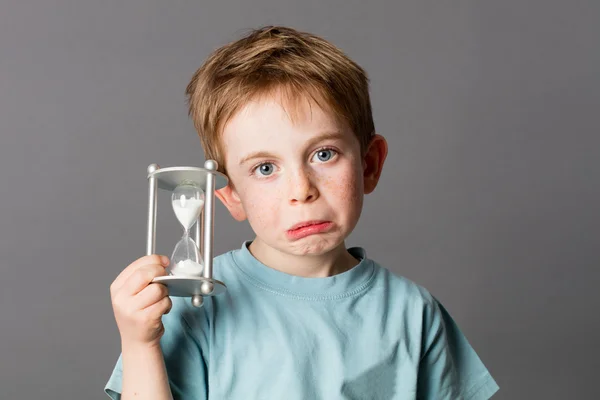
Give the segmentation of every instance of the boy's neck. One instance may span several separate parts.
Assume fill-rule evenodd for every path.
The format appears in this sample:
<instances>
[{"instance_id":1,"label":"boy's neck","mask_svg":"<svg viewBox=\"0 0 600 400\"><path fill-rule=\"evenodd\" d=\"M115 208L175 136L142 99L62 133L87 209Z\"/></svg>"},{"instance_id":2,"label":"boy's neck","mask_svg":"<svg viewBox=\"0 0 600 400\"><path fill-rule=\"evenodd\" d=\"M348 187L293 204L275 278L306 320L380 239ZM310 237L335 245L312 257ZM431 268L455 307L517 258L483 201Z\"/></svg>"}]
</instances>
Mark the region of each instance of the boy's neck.
<instances>
[{"instance_id":1,"label":"boy's neck","mask_svg":"<svg viewBox=\"0 0 600 400\"><path fill-rule=\"evenodd\" d=\"M360 262L350 254L343 243L335 249L328 253L318 256L299 256L287 254L268 246L257 237L250 245L249 249L251 253L258 261L271 268L291 275L310 278L327 277L342 273L357 265Z\"/></svg>"}]
</instances>

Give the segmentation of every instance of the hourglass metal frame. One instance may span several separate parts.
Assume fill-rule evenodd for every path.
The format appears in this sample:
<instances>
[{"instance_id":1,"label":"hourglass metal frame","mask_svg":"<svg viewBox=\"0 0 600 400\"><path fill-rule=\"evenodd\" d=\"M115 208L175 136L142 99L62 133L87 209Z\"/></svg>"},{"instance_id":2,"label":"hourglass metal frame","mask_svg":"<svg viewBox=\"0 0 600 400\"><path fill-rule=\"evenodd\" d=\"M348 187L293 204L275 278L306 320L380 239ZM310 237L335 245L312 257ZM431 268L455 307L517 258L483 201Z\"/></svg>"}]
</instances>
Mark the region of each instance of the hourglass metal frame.
<instances>
[{"instance_id":1,"label":"hourglass metal frame","mask_svg":"<svg viewBox=\"0 0 600 400\"><path fill-rule=\"evenodd\" d=\"M146 255L155 254L156 235L157 199L158 190L163 190L171 192L180 184L186 182L194 183L204 190L205 196L204 206L195 224L195 242L198 247L203 258L204 266L201 277L194 277L171 275L156 277L152 282L167 285L171 297L191 297L193 306L201 307L203 303L203 297L221 294L226 290L226 286L223 282L213 279L213 247L215 191L227 186L228 178L217 170L218 164L213 160L207 160L204 164L204 168L180 166L161 168L155 163L148 166L148 215Z\"/></svg>"}]
</instances>

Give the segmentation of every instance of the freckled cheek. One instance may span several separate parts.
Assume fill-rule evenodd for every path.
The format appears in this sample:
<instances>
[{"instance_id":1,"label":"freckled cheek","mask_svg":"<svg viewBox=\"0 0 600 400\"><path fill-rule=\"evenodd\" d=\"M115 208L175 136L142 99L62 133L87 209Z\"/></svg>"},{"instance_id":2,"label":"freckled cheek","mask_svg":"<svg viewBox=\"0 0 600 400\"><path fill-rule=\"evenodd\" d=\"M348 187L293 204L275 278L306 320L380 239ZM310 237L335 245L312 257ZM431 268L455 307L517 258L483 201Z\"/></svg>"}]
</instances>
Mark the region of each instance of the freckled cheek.
<instances>
[{"instance_id":1,"label":"freckled cheek","mask_svg":"<svg viewBox=\"0 0 600 400\"><path fill-rule=\"evenodd\" d=\"M338 190L339 190L340 201L349 207L355 206L360 203L362 198L358 183L354 181L346 181L344 182L340 182Z\"/></svg>"},{"instance_id":2,"label":"freckled cheek","mask_svg":"<svg viewBox=\"0 0 600 400\"><path fill-rule=\"evenodd\" d=\"M360 176L355 176L351 174L345 177L335 176L329 176L325 177L321 180L321 184L324 189L338 199L340 203L344 204L353 203L361 200L363 190L362 185L362 181L360 180Z\"/></svg>"},{"instance_id":3,"label":"freckled cheek","mask_svg":"<svg viewBox=\"0 0 600 400\"><path fill-rule=\"evenodd\" d=\"M264 188L257 188L259 189L245 192L243 200L247 216L250 223L253 227L258 228L262 227L265 228L276 226L279 220L279 216L280 198L272 191L268 190L264 190Z\"/></svg>"}]
</instances>

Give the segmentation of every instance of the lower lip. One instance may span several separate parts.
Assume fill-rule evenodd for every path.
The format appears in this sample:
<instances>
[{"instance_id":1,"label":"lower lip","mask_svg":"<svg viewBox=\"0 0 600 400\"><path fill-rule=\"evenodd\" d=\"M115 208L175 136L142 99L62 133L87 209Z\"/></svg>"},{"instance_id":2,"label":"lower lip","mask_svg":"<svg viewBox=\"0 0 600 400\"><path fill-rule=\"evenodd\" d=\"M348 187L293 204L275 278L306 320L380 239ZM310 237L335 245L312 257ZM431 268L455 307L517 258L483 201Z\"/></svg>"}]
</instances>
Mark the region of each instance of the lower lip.
<instances>
[{"instance_id":1,"label":"lower lip","mask_svg":"<svg viewBox=\"0 0 600 400\"><path fill-rule=\"evenodd\" d=\"M287 231L288 237L292 239L300 239L308 236L325 232L331 228L332 224L330 221L322 223L310 225L296 229Z\"/></svg>"}]
</instances>

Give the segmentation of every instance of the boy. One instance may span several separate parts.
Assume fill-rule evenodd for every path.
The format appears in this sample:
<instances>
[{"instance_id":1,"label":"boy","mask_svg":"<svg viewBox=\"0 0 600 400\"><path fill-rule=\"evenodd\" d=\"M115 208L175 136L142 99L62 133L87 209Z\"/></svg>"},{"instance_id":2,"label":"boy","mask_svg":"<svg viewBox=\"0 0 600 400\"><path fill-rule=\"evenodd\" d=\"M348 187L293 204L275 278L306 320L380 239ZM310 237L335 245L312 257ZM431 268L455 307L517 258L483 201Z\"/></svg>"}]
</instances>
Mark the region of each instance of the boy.
<instances>
[{"instance_id":1,"label":"boy","mask_svg":"<svg viewBox=\"0 0 600 400\"><path fill-rule=\"evenodd\" d=\"M227 293L206 299L203 308L195 309L187 298L169 298L164 285L148 283L156 276L163 275L169 260L155 255L140 258L127 267L111 285L112 304L121 337L122 353L104 391L114 399L299 399L489 399L499 388L443 306L425 289L375 263L362 248L346 249L344 241L355 227L361 212L363 196L375 190L387 153L386 140L375 133L368 90L368 81L364 71L334 46L318 37L283 27L266 27L217 50L195 74L187 89L191 115L201 139L206 158L218 161L220 171L228 175L231 184L216 194L237 221L248 220L257 237L214 260L214 277L227 283Z\"/></svg>"}]
</instances>

